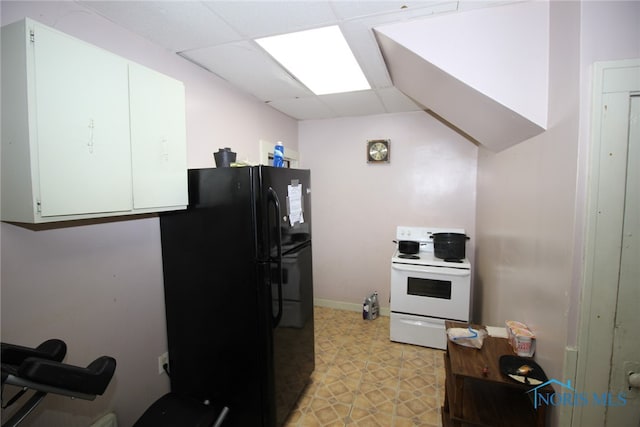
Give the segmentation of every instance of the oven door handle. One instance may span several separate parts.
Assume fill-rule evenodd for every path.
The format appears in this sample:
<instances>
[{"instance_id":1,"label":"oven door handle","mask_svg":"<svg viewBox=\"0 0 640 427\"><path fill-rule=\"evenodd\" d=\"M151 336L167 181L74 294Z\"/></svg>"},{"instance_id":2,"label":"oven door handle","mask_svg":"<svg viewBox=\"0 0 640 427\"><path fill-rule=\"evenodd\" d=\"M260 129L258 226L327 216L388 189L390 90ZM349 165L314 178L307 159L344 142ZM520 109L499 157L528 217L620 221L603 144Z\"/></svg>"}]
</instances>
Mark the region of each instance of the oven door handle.
<instances>
[{"instance_id":1,"label":"oven door handle","mask_svg":"<svg viewBox=\"0 0 640 427\"><path fill-rule=\"evenodd\" d=\"M392 268L397 270L409 272L420 273L447 275L463 277L470 275L470 270L466 269L462 269L442 267L419 266L413 265L392 263Z\"/></svg>"},{"instance_id":2,"label":"oven door handle","mask_svg":"<svg viewBox=\"0 0 640 427\"><path fill-rule=\"evenodd\" d=\"M403 318L399 318L398 321L400 323L409 324L407 325L422 327L427 327L444 328L444 321L432 320L427 319L421 320L416 320Z\"/></svg>"}]
</instances>

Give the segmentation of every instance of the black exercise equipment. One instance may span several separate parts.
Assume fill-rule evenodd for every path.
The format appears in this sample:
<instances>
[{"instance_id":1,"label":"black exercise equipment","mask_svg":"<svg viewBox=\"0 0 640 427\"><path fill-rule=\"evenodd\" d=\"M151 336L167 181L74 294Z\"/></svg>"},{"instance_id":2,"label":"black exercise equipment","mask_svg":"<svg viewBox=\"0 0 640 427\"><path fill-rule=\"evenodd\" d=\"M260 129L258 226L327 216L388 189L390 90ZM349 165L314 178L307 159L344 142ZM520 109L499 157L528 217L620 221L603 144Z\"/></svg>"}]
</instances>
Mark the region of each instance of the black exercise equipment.
<instances>
[{"instance_id":1,"label":"black exercise equipment","mask_svg":"<svg viewBox=\"0 0 640 427\"><path fill-rule=\"evenodd\" d=\"M114 373L116 365L116 360L108 356L102 356L93 361L85 368L62 363L66 353L66 345L62 340L52 339L44 342L35 348L31 348L7 343L0 343L0 355L2 378L2 396L4 400L4 385L8 384L23 388L5 404L3 402L3 409L14 403L29 390L33 390L34 394L11 418L4 423L2 427L14 427L21 423L38 405L47 394L51 393L88 400L94 400L96 396L103 394Z\"/></svg>"},{"instance_id":2,"label":"black exercise equipment","mask_svg":"<svg viewBox=\"0 0 640 427\"><path fill-rule=\"evenodd\" d=\"M85 368L62 363L68 346L60 339L50 339L34 348L5 343L0 343L0 358L2 369L2 409L6 408L14 403L29 390L35 392L1 427L14 427L19 425L40 403L48 393L52 393L87 400L93 400L104 393L115 372L116 360L108 356L102 356L96 359ZM229 408L198 401L193 398L173 393L167 393L150 406L133 427L220 427L227 416ZM16 386L22 389L4 404L4 384Z\"/></svg>"},{"instance_id":3,"label":"black exercise equipment","mask_svg":"<svg viewBox=\"0 0 640 427\"><path fill-rule=\"evenodd\" d=\"M228 408L217 405L206 404L194 398L173 393L168 393L151 405L133 427L217 427L221 426L229 410Z\"/></svg>"}]
</instances>

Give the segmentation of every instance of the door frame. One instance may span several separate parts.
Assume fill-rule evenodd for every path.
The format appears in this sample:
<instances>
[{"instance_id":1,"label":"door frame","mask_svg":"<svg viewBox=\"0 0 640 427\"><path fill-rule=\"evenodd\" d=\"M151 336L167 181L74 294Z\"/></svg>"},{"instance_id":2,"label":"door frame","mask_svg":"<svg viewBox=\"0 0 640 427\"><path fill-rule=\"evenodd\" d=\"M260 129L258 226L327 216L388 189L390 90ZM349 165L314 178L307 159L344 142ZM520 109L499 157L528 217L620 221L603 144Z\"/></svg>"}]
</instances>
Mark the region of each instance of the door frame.
<instances>
[{"instance_id":1,"label":"door frame","mask_svg":"<svg viewBox=\"0 0 640 427\"><path fill-rule=\"evenodd\" d=\"M612 93L629 98L633 95L640 93L640 59L633 60L611 61L595 63L593 69L593 98L589 174L587 190L587 205L585 237L583 279L578 336L578 350L575 382L576 392L607 392L609 385L617 300L618 274L619 275L625 193L629 111L624 119L608 112L607 99ZM602 405L573 406L571 427L602 426L606 416L606 407ZM610 114L611 120L603 120L604 114Z\"/></svg>"}]
</instances>

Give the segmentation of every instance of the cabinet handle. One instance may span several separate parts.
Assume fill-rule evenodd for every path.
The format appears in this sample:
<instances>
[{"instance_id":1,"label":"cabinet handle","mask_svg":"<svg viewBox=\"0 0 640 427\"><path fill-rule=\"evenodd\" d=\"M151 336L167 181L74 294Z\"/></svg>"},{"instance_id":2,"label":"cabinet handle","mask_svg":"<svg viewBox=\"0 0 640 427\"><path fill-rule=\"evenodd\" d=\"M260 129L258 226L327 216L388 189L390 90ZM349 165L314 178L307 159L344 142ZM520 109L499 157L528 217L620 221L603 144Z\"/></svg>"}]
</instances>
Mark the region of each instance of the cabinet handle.
<instances>
[{"instance_id":1,"label":"cabinet handle","mask_svg":"<svg viewBox=\"0 0 640 427\"><path fill-rule=\"evenodd\" d=\"M89 122L88 126L89 130L88 142L87 144L89 153L93 155L94 145L94 120L89 118Z\"/></svg>"},{"instance_id":2,"label":"cabinet handle","mask_svg":"<svg viewBox=\"0 0 640 427\"><path fill-rule=\"evenodd\" d=\"M169 160L169 155L168 142L167 138L163 137L161 140L162 158L165 162L168 162Z\"/></svg>"}]
</instances>

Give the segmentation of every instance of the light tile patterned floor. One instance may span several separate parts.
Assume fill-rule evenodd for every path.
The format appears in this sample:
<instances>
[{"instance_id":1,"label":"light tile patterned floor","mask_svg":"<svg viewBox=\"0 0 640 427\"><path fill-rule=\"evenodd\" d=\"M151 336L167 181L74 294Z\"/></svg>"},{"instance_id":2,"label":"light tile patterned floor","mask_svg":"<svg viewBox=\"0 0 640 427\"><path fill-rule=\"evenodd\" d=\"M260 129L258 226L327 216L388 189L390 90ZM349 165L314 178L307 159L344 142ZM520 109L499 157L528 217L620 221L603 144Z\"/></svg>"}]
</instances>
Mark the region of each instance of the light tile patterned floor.
<instances>
[{"instance_id":1,"label":"light tile patterned floor","mask_svg":"<svg viewBox=\"0 0 640 427\"><path fill-rule=\"evenodd\" d=\"M363 321L360 313L315 306L315 328L316 368L310 383L287 422L286 427L320 427L365 426L369 427L442 426L440 411L444 397L444 380L443 351L405 344L391 342L389 338L389 317L381 317L372 321Z\"/></svg>"}]
</instances>

